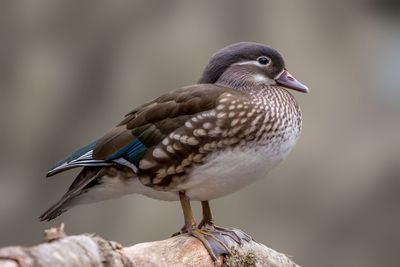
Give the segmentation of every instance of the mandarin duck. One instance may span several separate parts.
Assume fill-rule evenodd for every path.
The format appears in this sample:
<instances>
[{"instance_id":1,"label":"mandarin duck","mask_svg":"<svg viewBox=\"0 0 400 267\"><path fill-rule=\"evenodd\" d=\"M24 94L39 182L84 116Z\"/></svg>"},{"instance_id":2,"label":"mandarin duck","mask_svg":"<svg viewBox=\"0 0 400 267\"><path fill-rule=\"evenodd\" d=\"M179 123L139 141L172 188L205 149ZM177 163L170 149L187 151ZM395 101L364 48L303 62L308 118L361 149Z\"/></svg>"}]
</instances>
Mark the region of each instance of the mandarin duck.
<instances>
[{"instance_id":1,"label":"mandarin duck","mask_svg":"<svg viewBox=\"0 0 400 267\"><path fill-rule=\"evenodd\" d=\"M309 89L289 74L282 57L276 50L266 45L249 42L240 42L228 46L215 53L208 62L198 83L171 91L134 109L115 127L99 139L55 164L48 172L47 177L78 166L83 168L61 199L40 216L40 220L52 220L75 205L95 202L134 193L141 194L154 199L169 201L180 201L184 217L184 226L177 234L186 233L200 240L214 260L221 255L229 255L231 252L226 239L230 238L238 243L252 239L246 233L234 228L223 228L215 225L209 204L209 201L234 192L253 182L266 176L271 169L284 160L297 141L301 132L302 118L300 109L289 89L307 93ZM190 200L202 202L203 220L197 226L190 205Z\"/></svg>"}]
</instances>

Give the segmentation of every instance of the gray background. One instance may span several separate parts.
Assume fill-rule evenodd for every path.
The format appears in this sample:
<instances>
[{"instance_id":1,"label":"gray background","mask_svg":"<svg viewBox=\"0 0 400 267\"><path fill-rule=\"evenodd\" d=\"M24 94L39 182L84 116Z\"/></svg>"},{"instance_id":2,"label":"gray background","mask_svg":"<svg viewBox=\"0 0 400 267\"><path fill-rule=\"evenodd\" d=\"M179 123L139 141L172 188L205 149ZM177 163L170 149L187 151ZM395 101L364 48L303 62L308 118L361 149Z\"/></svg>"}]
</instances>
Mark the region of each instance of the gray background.
<instances>
[{"instance_id":1,"label":"gray background","mask_svg":"<svg viewBox=\"0 0 400 267\"><path fill-rule=\"evenodd\" d=\"M44 178L47 169L58 160L99 137L117 123L124 114L136 106L172 89L196 82L211 54L224 46L237 41L255 41L271 45L282 53L292 74L311 89L311 94L293 93L303 109L304 122L302 137L286 161L270 173L267 178L231 195L211 202L218 225L241 228L261 242L290 255L302 266L382 266L397 265L400 246L400 179L400 104L400 15L398 1L317 1L100 1L8 0L0 3L0 245L32 245L41 242L43 229L65 222L67 233L95 232L107 239L118 241L125 245L166 238L183 225L180 204L157 201L136 195L76 208L49 223L39 223L37 217L60 197L72 181L78 170L67 172L49 179ZM193 204L199 216L199 204Z\"/></svg>"}]
</instances>

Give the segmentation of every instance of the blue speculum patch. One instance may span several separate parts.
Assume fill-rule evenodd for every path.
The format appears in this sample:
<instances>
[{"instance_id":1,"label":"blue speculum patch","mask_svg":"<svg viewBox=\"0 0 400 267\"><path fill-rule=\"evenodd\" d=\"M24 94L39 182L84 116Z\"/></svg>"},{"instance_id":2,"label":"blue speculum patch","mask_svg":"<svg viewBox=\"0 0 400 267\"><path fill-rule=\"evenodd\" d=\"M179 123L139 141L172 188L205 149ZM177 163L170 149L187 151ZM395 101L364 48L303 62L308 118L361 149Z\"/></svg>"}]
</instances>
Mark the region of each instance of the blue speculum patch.
<instances>
[{"instance_id":1,"label":"blue speculum patch","mask_svg":"<svg viewBox=\"0 0 400 267\"><path fill-rule=\"evenodd\" d=\"M121 150L108 157L107 160L112 160L123 157L131 162L134 162L140 159L143 155L143 154L147 149L147 148L139 139L135 139Z\"/></svg>"}]
</instances>

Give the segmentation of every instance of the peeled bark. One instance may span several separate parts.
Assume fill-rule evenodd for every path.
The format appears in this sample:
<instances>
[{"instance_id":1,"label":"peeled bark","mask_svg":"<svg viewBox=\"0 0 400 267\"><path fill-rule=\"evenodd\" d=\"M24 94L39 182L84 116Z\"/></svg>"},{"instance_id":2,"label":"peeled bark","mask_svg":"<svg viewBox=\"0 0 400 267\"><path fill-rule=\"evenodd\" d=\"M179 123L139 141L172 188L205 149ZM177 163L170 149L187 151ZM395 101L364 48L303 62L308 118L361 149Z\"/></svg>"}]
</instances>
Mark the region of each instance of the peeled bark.
<instances>
[{"instance_id":1,"label":"peeled bark","mask_svg":"<svg viewBox=\"0 0 400 267\"><path fill-rule=\"evenodd\" d=\"M129 247L123 247L114 241L107 241L95 234L84 234L72 236L67 236L64 232L64 224L58 228L52 228L45 231L45 242L36 246L31 247L13 246L0 249L0 267L52 266L169 266L236 266L245 267L249 266L286 267L292 267L299 266L285 255L253 241L239 245L227 238L234 254L228 257L221 257L214 263L200 241L187 235L181 235L164 240L137 244Z\"/></svg>"}]
</instances>

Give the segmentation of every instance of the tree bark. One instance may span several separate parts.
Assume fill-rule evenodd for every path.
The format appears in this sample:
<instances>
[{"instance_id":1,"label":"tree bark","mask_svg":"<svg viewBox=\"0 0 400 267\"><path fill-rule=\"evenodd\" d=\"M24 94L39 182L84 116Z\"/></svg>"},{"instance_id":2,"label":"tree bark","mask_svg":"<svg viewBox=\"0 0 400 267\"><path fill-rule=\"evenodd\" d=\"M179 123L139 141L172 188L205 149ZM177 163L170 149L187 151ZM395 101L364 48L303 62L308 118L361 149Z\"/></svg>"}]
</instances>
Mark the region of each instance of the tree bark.
<instances>
[{"instance_id":1,"label":"tree bark","mask_svg":"<svg viewBox=\"0 0 400 267\"><path fill-rule=\"evenodd\" d=\"M36 246L31 247L13 246L0 249L0 267L9 267L48 266L125 266L194 266L198 267L209 266L234 266L245 267L249 266L286 267L294 267L298 266L287 256L253 241L239 245L227 238L233 252L231 256L221 257L214 263L200 241L187 235L181 235L164 240L137 244L129 247L123 247L114 241L107 241L95 234L84 234L72 236L67 236L64 232L64 224L57 228L52 228L45 231L45 242Z\"/></svg>"}]
</instances>

